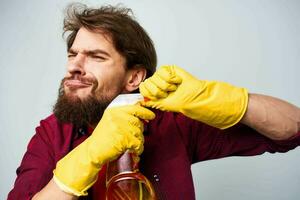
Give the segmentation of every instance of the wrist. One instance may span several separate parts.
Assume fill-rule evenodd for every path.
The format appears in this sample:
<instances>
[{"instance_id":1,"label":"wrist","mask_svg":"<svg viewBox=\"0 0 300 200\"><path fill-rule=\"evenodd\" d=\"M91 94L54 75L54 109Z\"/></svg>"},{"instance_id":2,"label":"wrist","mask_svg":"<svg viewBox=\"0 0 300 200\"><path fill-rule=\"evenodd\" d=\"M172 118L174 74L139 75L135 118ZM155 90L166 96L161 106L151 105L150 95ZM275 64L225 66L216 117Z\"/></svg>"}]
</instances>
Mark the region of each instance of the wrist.
<instances>
[{"instance_id":1,"label":"wrist","mask_svg":"<svg viewBox=\"0 0 300 200\"><path fill-rule=\"evenodd\" d=\"M67 194L77 196L77 197L80 196L86 196L87 194L87 192L83 192L83 193L77 191L71 188L66 185L55 176L55 175L54 173L53 180L59 189Z\"/></svg>"}]
</instances>

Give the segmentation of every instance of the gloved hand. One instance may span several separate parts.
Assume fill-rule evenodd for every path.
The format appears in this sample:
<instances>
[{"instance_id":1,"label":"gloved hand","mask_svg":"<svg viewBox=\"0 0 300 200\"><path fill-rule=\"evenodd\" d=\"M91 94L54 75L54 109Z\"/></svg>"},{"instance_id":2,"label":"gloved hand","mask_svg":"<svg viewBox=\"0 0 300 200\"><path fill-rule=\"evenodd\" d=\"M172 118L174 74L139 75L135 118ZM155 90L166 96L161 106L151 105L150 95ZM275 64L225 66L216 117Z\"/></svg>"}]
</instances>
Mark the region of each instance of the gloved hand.
<instances>
[{"instance_id":1,"label":"gloved hand","mask_svg":"<svg viewBox=\"0 0 300 200\"><path fill-rule=\"evenodd\" d=\"M223 82L199 80L194 77L189 73L178 67L173 65L174 66L163 66L151 77L142 82L139 87L141 94L150 100L140 102L144 106L150 107L166 111L179 112L190 118L197 120L218 128L223 129L230 127L240 121L246 111L248 102L248 91L244 88L239 88Z\"/></svg>"},{"instance_id":2,"label":"gloved hand","mask_svg":"<svg viewBox=\"0 0 300 200\"><path fill-rule=\"evenodd\" d=\"M152 120L156 115L151 111L139 105L129 105L127 106L120 106L106 109L100 121L89 138L88 138L64 157L58 162L54 171L54 180L63 191L76 195L76 196L87 195L87 189L91 187L96 182L98 175L98 173L104 164L115 159L127 150L135 153L139 155L142 153L144 140L143 135L143 122L139 119L146 120Z\"/></svg>"}]
</instances>

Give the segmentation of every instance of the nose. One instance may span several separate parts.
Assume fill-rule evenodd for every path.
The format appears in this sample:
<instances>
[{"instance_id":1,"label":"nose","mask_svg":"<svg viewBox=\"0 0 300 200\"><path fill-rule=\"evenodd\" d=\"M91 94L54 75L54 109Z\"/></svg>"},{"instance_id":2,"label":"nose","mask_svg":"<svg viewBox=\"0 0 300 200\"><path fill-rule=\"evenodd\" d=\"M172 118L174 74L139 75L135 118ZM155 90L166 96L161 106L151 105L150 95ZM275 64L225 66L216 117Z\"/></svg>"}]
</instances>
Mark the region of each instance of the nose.
<instances>
[{"instance_id":1,"label":"nose","mask_svg":"<svg viewBox=\"0 0 300 200\"><path fill-rule=\"evenodd\" d=\"M84 65L85 61L85 55L78 53L77 55L73 55L75 56L71 58L70 57L67 65L67 71L72 75L84 75L85 73Z\"/></svg>"}]
</instances>

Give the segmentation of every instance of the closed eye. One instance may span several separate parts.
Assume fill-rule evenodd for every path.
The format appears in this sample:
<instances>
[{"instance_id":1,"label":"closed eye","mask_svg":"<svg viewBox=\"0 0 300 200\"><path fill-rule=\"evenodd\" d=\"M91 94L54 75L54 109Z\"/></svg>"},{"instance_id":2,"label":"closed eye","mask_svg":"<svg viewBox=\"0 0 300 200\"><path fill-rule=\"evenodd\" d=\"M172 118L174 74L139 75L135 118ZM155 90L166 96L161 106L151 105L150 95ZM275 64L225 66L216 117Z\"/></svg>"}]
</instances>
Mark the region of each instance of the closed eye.
<instances>
[{"instance_id":1,"label":"closed eye","mask_svg":"<svg viewBox=\"0 0 300 200\"><path fill-rule=\"evenodd\" d=\"M75 55L77 54L73 54L69 53L67 57L70 58L77 56Z\"/></svg>"},{"instance_id":2,"label":"closed eye","mask_svg":"<svg viewBox=\"0 0 300 200\"><path fill-rule=\"evenodd\" d=\"M68 53L67 56L68 58L72 58L76 57L76 56L78 53L78 51L76 51L71 48L72 49L69 49L67 53Z\"/></svg>"},{"instance_id":3,"label":"closed eye","mask_svg":"<svg viewBox=\"0 0 300 200\"><path fill-rule=\"evenodd\" d=\"M68 53L68 57L69 59L72 58L76 57L77 53L73 51L69 51Z\"/></svg>"},{"instance_id":4,"label":"closed eye","mask_svg":"<svg viewBox=\"0 0 300 200\"><path fill-rule=\"evenodd\" d=\"M91 55L91 58L97 60L102 61L106 60L106 58L102 56L95 55Z\"/></svg>"}]
</instances>

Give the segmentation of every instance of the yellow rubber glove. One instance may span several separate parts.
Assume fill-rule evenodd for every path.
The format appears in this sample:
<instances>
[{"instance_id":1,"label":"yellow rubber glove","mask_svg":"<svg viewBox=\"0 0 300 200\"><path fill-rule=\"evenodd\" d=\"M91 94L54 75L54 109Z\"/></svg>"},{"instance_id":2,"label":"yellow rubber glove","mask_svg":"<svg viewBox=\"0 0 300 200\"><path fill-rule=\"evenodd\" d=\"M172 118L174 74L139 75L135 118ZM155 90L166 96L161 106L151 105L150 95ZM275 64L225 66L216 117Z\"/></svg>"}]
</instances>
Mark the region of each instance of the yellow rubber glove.
<instances>
[{"instance_id":1,"label":"yellow rubber glove","mask_svg":"<svg viewBox=\"0 0 300 200\"><path fill-rule=\"evenodd\" d=\"M173 66L163 66L149 78L140 84L140 91L143 96L149 99L148 101L141 102L143 106L151 107L165 111L179 112L190 118L197 120L218 128L223 129L230 127L240 121L247 109L248 97L248 91L244 88L239 88L223 82L199 80L197 79L187 72L180 68L172 65Z\"/></svg>"},{"instance_id":2,"label":"yellow rubber glove","mask_svg":"<svg viewBox=\"0 0 300 200\"><path fill-rule=\"evenodd\" d=\"M106 109L100 121L89 138L87 139L64 157L56 164L56 168L54 171L54 180L63 191L76 195L76 196L87 195L87 190L96 182L99 171L104 164L115 159L127 150L135 153L139 155L142 153L144 140L143 133L143 124L142 120L152 120L156 115L151 111L139 105L129 105L127 106L120 106Z\"/></svg>"}]
</instances>

